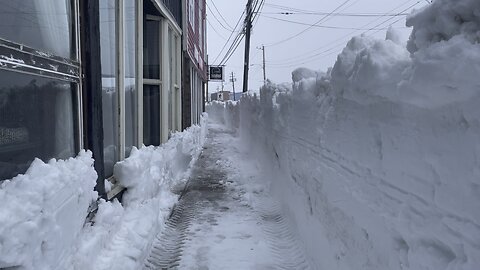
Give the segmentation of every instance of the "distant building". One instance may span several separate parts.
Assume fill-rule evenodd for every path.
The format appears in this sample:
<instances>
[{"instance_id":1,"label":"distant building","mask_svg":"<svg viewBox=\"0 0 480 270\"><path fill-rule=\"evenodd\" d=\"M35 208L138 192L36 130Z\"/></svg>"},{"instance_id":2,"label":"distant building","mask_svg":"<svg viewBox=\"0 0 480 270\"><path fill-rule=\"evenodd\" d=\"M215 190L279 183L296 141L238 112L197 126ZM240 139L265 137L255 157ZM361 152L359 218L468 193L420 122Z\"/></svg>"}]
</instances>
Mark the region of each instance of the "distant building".
<instances>
[{"instance_id":1,"label":"distant building","mask_svg":"<svg viewBox=\"0 0 480 270\"><path fill-rule=\"evenodd\" d=\"M219 91L215 93L212 93L210 97L211 97L211 101L224 101L233 100L232 97L233 99L232 93L228 91Z\"/></svg>"}]
</instances>

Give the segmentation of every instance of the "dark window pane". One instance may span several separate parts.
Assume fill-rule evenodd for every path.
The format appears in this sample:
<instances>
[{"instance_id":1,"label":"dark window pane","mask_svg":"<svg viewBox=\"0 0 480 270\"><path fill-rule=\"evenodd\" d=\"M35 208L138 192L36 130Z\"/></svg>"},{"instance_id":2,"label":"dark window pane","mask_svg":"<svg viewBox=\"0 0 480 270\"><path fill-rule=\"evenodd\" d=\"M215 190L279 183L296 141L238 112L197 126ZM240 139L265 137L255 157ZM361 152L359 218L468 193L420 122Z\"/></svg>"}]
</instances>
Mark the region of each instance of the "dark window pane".
<instances>
[{"instance_id":1,"label":"dark window pane","mask_svg":"<svg viewBox=\"0 0 480 270\"><path fill-rule=\"evenodd\" d=\"M143 94L143 124L144 128L143 133L143 140L145 145L153 145L157 146L160 145L160 90L159 86L153 85L144 85Z\"/></svg>"},{"instance_id":2,"label":"dark window pane","mask_svg":"<svg viewBox=\"0 0 480 270\"><path fill-rule=\"evenodd\" d=\"M74 58L75 54L74 47L71 0L0 0L0 37L10 41L22 44L66 58Z\"/></svg>"},{"instance_id":3,"label":"dark window pane","mask_svg":"<svg viewBox=\"0 0 480 270\"><path fill-rule=\"evenodd\" d=\"M135 28L135 0L126 0L124 4L125 10L124 17L125 15L125 43L126 41L125 50L125 152L126 150L125 156L128 157L130 153L132 146L135 146L137 141L136 124L137 118L136 107L136 93L137 95L135 84L135 59L136 55L135 48L135 39L136 35Z\"/></svg>"},{"instance_id":4,"label":"dark window pane","mask_svg":"<svg viewBox=\"0 0 480 270\"><path fill-rule=\"evenodd\" d=\"M136 91L135 84L129 84L125 86L125 152L125 156L128 157L132 148L132 147L136 145L137 138L136 127L137 117L136 108L137 110L136 101Z\"/></svg>"},{"instance_id":5,"label":"dark window pane","mask_svg":"<svg viewBox=\"0 0 480 270\"><path fill-rule=\"evenodd\" d=\"M118 159L117 150L118 141L117 136L118 132L117 119L117 113L118 109L117 102L117 92L115 87L104 86L102 89L103 122L104 138L104 153L105 175L107 177L113 176L113 167L115 163Z\"/></svg>"},{"instance_id":6,"label":"dark window pane","mask_svg":"<svg viewBox=\"0 0 480 270\"><path fill-rule=\"evenodd\" d=\"M160 79L160 21L146 19L144 22L144 51L143 49L144 66L143 68L144 78L151 79Z\"/></svg>"},{"instance_id":7,"label":"dark window pane","mask_svg":"<svg viewBox=\"0 0 480 270\"><path fill-rule=\"evenodd\" d=\"M46 161L52 158L65 159L74 156L77 151L76 146L75 131L77 127L76 114L76 84L8 71L0 70L0 180L8 179L26 171L32 160L36 157Z\"/></svg>"},{"instance_id":8,"label":"dark window pane","mask_svg":"<svg viewBox=\"0 0 480 270\"><path fill-rule=\"evenodd\" d=\"M100 19L101 49L102 71L102 94L103 116L104 144L104 156L105 176L109 177L113 175L113 167L118 158L117 151L118 140L117 137L118 132L117 117L118 111L117 100L118 100L116 88L115 68L116 63L115 54L115 0L100 0Z\"/></svg>"}]
</instances>

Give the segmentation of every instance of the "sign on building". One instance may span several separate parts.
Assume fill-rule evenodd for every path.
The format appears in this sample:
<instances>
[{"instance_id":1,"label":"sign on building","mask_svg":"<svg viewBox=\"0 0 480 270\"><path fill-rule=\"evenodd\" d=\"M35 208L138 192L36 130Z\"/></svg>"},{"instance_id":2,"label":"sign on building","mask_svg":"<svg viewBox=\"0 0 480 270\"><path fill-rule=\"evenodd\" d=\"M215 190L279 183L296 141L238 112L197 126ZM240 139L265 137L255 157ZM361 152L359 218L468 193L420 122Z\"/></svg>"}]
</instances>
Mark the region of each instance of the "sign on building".
<instances>
[{"instance_id":1,"label":"sign on building","mask_svg":"<svg viewBox=\"0 0 480 270\"><path fill-rule=\"evenodd\" d=\"M224 81L224 66L209 66L209 77L210 81Z\"/></svg>"}]
</instances>

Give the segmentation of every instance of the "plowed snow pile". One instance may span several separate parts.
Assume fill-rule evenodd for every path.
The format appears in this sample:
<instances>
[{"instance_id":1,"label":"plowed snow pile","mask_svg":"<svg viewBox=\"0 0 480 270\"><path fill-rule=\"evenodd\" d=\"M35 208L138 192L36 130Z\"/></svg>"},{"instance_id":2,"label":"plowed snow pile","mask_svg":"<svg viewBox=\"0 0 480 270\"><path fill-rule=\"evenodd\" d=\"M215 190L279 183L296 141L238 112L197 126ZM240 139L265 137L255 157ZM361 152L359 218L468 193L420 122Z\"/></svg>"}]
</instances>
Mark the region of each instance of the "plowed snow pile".
<instances>
[{"instance_id":1,"label":"plowed snow pile","mask_svg":"<svg viewBox=\"0 0 480 270\"><path fill-rule=\"evenodd\" d=\"M246 96L239 104L223 107L218 104L210 105L210 114L225 116L225 122L239 127L241 136L260 160L261 166L272 173L272 186L295 222L306 246L319 269L432 269L480 269L480 0L438 0L408 17L407 25L414 27L407 45L398 40L393 30L389 30L386 41L361 36L353 38L339 56L333 68L324 73L299 69L293 72L294 83L287 85L269 84L262 88L259 100L256 96Z\"/></svg>"}]
</instances>

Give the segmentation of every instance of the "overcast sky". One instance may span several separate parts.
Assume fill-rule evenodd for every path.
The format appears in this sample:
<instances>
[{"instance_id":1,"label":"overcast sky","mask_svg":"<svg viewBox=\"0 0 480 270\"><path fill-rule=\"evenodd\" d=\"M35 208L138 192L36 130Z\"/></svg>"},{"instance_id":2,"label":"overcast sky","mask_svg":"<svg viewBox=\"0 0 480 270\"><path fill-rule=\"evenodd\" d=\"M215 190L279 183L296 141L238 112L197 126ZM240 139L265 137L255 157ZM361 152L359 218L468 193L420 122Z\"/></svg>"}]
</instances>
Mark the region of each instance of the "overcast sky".
<instances>
[{"instance_id":1,"label":"overcast sky","mask_svg":"<svg viewBox=\"0 0 480 270\"><path fill-rule=\"evenodd\" d=\"M410 13L412 9L418 9L428 4L428 0L297 0L266 0L261 13L254 25L251 40L249 89L256 90L263 84L262 59L262 52L259 48L265 44L267 78L275 82L286 82L291 81L291 71L298 67L307 67L312 69L325 71L334 64L336 58L351 37L363 33L383 39L389 25L401 32L403 37L407 41L411 29L405 27L405 16L380 16L385 14L392 15L400 13ZM207 27L209 64L219 64L237 33L233 33L231 40L225 45L235 26L245 9L247 0L207 0ZM233 71L237 80L235 86L236 92L241 91L242 87L244 52L244 40L226 64L225 70L226 74L225 90L232 91L232 84L228 81ZM214 92L221 87L221 83L209 83L209 91ZM325 16L334 10L335 16ZM292 12L296 14L285 15L281 12ZM309 27L320 21L317 27ZM224 45L226 50L220 53Z\"/></svg>"}]
</instances>

